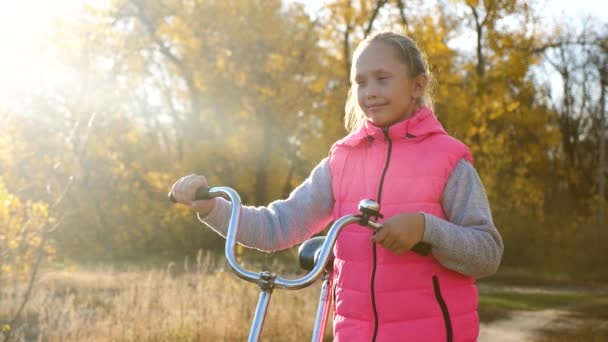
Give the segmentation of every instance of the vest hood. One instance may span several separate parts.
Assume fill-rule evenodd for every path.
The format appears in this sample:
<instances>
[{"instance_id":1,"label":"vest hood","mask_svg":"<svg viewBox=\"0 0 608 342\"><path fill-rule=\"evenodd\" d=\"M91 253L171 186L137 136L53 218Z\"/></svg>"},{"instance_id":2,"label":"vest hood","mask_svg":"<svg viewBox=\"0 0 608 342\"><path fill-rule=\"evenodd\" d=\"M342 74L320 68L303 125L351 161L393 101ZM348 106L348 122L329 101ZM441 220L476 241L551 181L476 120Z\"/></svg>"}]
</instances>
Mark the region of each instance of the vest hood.
<instances>
[{"instance_id":1,"label":"vest hood","mask_svg":"<svg viewBox=\"0 0 608 342\"><path fill-rule=\"evenodd\" d=\"M394 124L388 127L389 136L392 140L424 138L436 134L447 134L431 109L423 105L420 109L407 119ZM364 125L337 142L336 145L356 146L360 142L365 139L379 139L384 138L382 127L377 126L369 120L365 120Z\"/></svg>"}]
</instances>

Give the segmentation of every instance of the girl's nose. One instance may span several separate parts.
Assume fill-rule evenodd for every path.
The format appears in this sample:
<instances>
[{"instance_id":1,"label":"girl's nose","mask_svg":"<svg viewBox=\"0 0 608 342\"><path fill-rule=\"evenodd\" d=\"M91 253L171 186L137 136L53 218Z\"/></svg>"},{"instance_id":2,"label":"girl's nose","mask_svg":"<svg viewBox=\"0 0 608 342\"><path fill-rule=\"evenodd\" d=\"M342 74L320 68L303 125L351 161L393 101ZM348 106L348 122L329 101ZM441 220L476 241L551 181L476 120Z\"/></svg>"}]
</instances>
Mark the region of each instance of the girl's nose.
<instances>
[{"instance_id":1,"label":"girl's nose","mask_svg":"<svg viewBox=\"0 0 608 342\"><path fill-rule=\"evenodd\" d=\"M365 94L366 98L375 98L377 95L377 88L373 85L369 84L371 85L366 86L365 90Z\"/></svg>"}]
</instances>

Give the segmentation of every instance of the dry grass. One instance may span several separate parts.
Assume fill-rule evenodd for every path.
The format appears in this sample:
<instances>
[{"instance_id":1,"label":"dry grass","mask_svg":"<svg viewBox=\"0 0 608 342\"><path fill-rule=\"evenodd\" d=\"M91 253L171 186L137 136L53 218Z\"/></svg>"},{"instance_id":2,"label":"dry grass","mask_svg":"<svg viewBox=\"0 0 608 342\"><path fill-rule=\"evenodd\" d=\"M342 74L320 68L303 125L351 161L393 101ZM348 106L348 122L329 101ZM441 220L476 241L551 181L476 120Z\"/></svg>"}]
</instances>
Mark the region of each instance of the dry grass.
<instances>
[{"instance_id":1,"label":"dry grass","mask_svg":"<svg viewBox=\"0 0 608 342\"><path fill-rule=\"evenodd\" d=\"M174 266L154 271L115 271L111 269L73 272L59 271L44 273L27 308L25 316L15 333L22 340L69 341L239 341L246 340L259 293L258 286L239 279L229 270L218 264L211 255L199 259L193 270L176 274ZM314 322L320 286L318 282L308 288L297 291L274 290L262 336L263 341L296 341L309 340ZM3 289L0 312L0 321L5 321L16 306L16 301L11 299L16 289ZM279 271L282 277L286 277L283 269Z\"/></svg>"},{"instance_id":2,"label":"dry grass","mask_svg":"<svg viewBox=\"0 0 608 342\"><path fill-rule=\"evenodd\" d=\"M259 293L258 286L239 279L225 266L223 257L200 256L194 265L171 265L163 269L145 270L138 268L118 270L111 268L68 271L45 271L41 276L21 321L13 327L16 340L34 341L246 341ZM573 314L552 325L544 332L542 341L584 340L592 341L608 337L608 296L604 292L592 294L573 291L563 295L547 293L520 293L513 290L481 286L480 318L487 323L500 318L507 318L512 310L535 310L567 306ZM308 288L297 291L276 290L272 297L262 336L262 341L297 341L310 340L320 287L318 282ZM8 281L0 291L0 328L16 310L23 285ZM287 270L283 263L273 262L263 267L257 264L244 267L253 270L267 269L289 278L296 278L302 275ZM331 340L331 321L325 338Z\"/></svg>"}]
</instances>

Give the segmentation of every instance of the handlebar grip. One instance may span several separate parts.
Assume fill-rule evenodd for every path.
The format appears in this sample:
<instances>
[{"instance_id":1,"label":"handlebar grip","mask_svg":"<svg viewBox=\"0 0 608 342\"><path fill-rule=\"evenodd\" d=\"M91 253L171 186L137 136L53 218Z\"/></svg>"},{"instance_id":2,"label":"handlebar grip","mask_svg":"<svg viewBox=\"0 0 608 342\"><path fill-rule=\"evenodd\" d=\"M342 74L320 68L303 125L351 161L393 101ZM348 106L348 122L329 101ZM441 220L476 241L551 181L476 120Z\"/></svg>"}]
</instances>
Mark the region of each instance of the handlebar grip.
<instances>
[{"instance_id":1,"label":"handlebar grip","mask_svg":"<svg viewBox=\"0 0 608 342\"><path fill-rule=\"evenodd\" d=\"M195 194L195 200L207 200L212 198L209 194L209 187L202 187L198 189L197 190ZM177 203L177 202L172 192L169 192L168 197L170 202Z\"/></svg>"},{"instance_id":2,"label":"handlebar grip","mask_svg":"<svg viewBox=\"0 0 608 342\"><path fill-rule=\"evenodd\" d=\"M431 247L428 243L422 242L421 242L413 246L412 249L412 251L418 254L423 256L427 256L430 253Z\"/></svg>"}]
</instances>

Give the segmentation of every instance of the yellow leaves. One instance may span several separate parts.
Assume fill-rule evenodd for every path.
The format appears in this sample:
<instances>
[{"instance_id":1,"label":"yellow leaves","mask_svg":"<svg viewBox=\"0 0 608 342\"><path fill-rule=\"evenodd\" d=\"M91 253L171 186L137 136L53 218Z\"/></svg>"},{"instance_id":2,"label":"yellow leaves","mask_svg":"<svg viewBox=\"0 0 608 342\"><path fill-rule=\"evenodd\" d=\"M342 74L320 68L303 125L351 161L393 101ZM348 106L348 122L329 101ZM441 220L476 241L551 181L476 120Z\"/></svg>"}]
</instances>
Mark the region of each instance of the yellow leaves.
<instances>
[{"instance_id":1,"label":"yellow leaves","mask_svg":"<svg viewBox=\"0 0 608 342\"><path fill-rule=\"evenodd\" d=\"M501 110L494 110L490 112L488 116L489 120L495 120L501 117L505 114L505 112Z\"/></svg>"},{"instance_id":2,"label":"yellow leaves","mask_svg":"<svg viewBox=\"0 0 608 342\"><path fill-rule=\"evenodd\" d=\"M236 73L234 80L237 86L242 87L246 85L247 81L247 74L244 72L241 71Z\"/></svg>"},{"instance_id":3,"label":"yellow leaves","mask_svg":"<svg viewBox=\"0 0 608 342\"><path fill-rule=\"evenodd\" d=\"M18 241L16 240L12 240L8 241L8 248L13 250L17 249L18 245Z\"/></svg>"},{"instance_id":4,"label":"yellow leaves","mask_svg":"<svg viewBox=\"0 0 608 342\"><path fill-rule=\"evenodd\" d=\"M266 69L270 72L278 72L276 73L282 72L286 69L288 61L287 61L285 57L279 54L275 53L271 53L267 58L266 65Z\"/></svg>"},{"instance_id":5,"label":"yellow leaves","mask_svg":"<svg viewBox=\"0 0 608 342\"><path fill-rule=\"evenodd\" d=\"M126 137L128 142L132 144L136 144L138 143L140 139L138 130L134 128L132 128L127 132L127 136Z\"/></svg>"},{"instance_id":6,"label":"yellow leaves","mask_svg":"<svg viewBox=\"0 0 608 342\"><path fill-rule=\"evenodd\" d=\"M178 177L192 172L209 175L211 184L235 186L244 197L253 198L258 180L254 175L263 154L270 156L267 165L268 201L284 187L295 186L343 133L341 118L348 75L342 55L348 48L343 40L348 29L350 42L359 41L374 2L352 1L348 8L345 1L325 1L330 4L318 14L321 22L311 23L305 15L294 17L268 9L267 1L171 1L161 3L138 1L141 6L153 8L149 13L170 12L153 18L155 38L145 31L132 31L117 19L119 31L109 29L110 39L100 32L94 33L100 46L86 56L96 61L96 52L106 50L105 58L111 58L117 78L126 79L134 89L114 88L123 93L124 102L107 102L97 120L94 132L78 160L73 162L71 150L56 148L55 158L46 158L35 135L9 131L0 136L0 171L14 190L33 184L36 192L41 183L36 176L72 171L72 164L77 164L75 186L69 193L66 209L75 213L59 235L72 256L81 251L116 256L130 253L137 240L149 244L133 253L190 249L206 239L191 238L203 230L190 228L199 225L189 207L167 205L164 194ZM543 132L545 112L532 110L532 102L521 96L521 80L536 57L524 54L529 42L507 32L484 31L485 75L475 76L475 56L460 52L468 49L462 44L475 41L454 40L468 21L450 17L450 11L420 15L415 5L407 8L408 30L427 54L438 84L437 108L446 129L471 145L488 191L504 202L524 198L540 192L527 177L534 169L532 158L543 161L543 151L532 137L544 143L559 146L559 131L548 137ZM22 244L33 249L41 240L17 237L22 227L37 228L37 222L57 223L48 207L26 202L30 193L20 193L21 199L0 190L0 246L13 252ZM71 113L52 117L40 110L39 117L62 130L65 139L80 113L90 109L80 105L97 96L88 89L64 97ZM394 1L386 3L374 25L374 32L382 27L401 28ZM176 61L162 54L160 41L177 57ZM37 164L23 163L23 155L35 155ZM268 134L263 131L264 119L274 124ZM265 135L274 137L269 147L262 144ZM294 177L286 177L290 165L296 165ZM151 91L147 96L134 96L137 90ZM44 252L51 255L57 251L48 245ZM481 1L468 1L473 6L485 6ZM517 191L501 191L515 184ZM56 171L49 165L64 163ZM27 263L26 253L18 263Z\"/></svg>"},{"instance_id":7,"label":"yellow leaves","mask_svg":"<svg viewBox=\"0 0 608 342\"><path fill-rule=\"evenodd\" d=\"M268 86L260 86L259 88L259 92L262 96L270 98L274 96L276 94L276 90L274 87Z\"/></svg>"},{"instance_id":8,"label":"yellow leaves","mask_svg":"<svg viewBox=\"0 0 608 342\"><path fill-rule=\"evenodd\" d=\"M323 90L327 87L328 79L322 76L318 76L311 84L310 89L312 92L317 94L323 92Z\"/></svg>"},{"instance_id":9,"label":"yellow leaves","mask_svg":"<svg viewBox=\"0 0 608 342\"><path fill-rule=\"evenodd\" d=\"M148 171L144 177L148 185L155 189L160 190L166 190L172 183L174 176L164 172L152 171Z\"/></svg>"},{"instance_id":10,"label":"yellow leaves","mask_svg":"<svg viewBox=\"0 0 608 342\"><path fill-rule=\"evenodd\" d=\"M2 267L0 270L0 276L11 275L19 276L28 272L35 260L35 252L42 244L42 234L56 219L49 216L49 209L47 203L27 201L24 203L17 197L8 193L3 183L0 179L0 213L0 263ZM51 245L47 244L46 253L55 253L54 249Z\"/></svg>"},{"instance_id":11,"label":"yellow leaves","mask_svg":"<svg viewBox=\"0 0 608 342\"><path fill-rule=\"evenodd\" d=\"M35 202L37 203L31 203L29 204L30 208L30 216L33 217L47 218L48 216L48 204L39 202Z\"/></svg>"},{"instance_id":12,"label":"yellow leaves","mask_svg":"<svg viewBox=\"0 0 608 342\"><path fill-rule=\"evenodd\" d=\"M510 113L516 111L519 107L520 109L520 102L516 101L514 101L506 105L506 111Z\"/></svg>"},{"instance_id":13,"label":"yellow leaves","mask_svg":"<svg viewBox=\"0 0 608 342\"><path fill-rule=\"evenodd\" d=\"M466 135L470 140L472 137L479 136L484 136L488 129L487 122L481 121L476 123L475 122L471 122L467 130L466 131Z\"/></svg>"},{"instance_id":14,"label":"yellow leaves","mask_svg":"<svg viewBox=\"0 0 608 342\"><path fill-rule=\"evenodd\" d=\"M50 256L56 255L57 251L55 246L51 244L46 244L46 246L44 248L45 253Z\"/></svg>"},{"instance_id":15,"label":"yellow leaves","mask_svg":"<svg viewBox=\"0 0 608 342\"><path fill-rule=\"evenodd\" d=\"M224 56L218 55L216 59L216 63L215 66L218 70L219 72L224 71L226 64Z\"/></svg>"}]
</instances>

